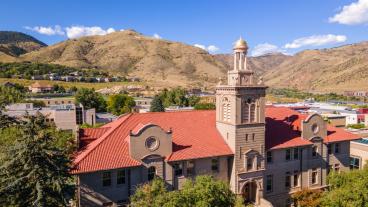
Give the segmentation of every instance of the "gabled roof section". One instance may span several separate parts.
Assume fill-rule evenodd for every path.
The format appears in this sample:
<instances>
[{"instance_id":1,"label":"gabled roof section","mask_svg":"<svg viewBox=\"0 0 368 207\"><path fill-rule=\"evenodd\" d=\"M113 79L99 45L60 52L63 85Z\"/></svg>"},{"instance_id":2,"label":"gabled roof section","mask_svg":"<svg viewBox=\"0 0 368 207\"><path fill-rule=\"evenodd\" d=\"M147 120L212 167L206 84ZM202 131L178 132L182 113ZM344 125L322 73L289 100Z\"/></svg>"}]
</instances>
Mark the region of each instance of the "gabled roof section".
<instances>
[{"instance_id":1,"label":"gabled roof section","mask_svg":"<svg viewBox=\"0 0 368 207\"><path fill-rule=\"evenodd\" d=\"M77 155L74 161L74 168L71 173L83 173L102 170L138 166L142 164L138 161L133 159L129 156L129 145L127 137L129 137L131 130L140 129L148 124L153 124L159 126L166 131L172 129L173 147L173 153L166 158L167 161L173 161L194 159L218 156L232 155L233 153L216 129L215 111L186 111L184 112L158 112L154 113L130 114L125 116L101 128L109 128L102 136L91 143L81 152Z\"/></svg>"},{"instance_id":2,"label":"gabled roof section","mask_svg":"<svg viewBox=\"0 0 368 207\"><path fill-rule=\"evenodd\" d=\"M310 145L313 143L308 140L301 138L301 132L302 128L301 125L302 121L306 120L310 116L306 114L302 114L289 108L285 107L266 107L266 149L277 149ZM358 139L360 138L359 136L348 132L343 129L334 127L327 124L327 137L323 137L324 143L347 141Z\"/></svg>"}]
</instances>

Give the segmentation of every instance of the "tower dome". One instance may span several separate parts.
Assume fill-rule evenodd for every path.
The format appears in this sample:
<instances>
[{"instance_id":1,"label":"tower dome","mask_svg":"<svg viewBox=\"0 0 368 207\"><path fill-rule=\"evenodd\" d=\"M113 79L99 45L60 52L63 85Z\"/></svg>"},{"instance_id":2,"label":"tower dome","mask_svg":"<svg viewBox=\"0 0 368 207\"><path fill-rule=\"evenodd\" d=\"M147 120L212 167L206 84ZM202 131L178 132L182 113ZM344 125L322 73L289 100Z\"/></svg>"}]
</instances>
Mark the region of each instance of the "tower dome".
<instances>
[{"instance_id":1,"label":"tower dome","mask_svg":"<svg viewBox=\"0 0 368 207\"><path fill-rule=\"evenodd\" d=\"M234 46L234 50L247 50L248 48L246 41L241 38L243 37L240 37L239 40L237 40Z\"/></svg>"}]
</instances>

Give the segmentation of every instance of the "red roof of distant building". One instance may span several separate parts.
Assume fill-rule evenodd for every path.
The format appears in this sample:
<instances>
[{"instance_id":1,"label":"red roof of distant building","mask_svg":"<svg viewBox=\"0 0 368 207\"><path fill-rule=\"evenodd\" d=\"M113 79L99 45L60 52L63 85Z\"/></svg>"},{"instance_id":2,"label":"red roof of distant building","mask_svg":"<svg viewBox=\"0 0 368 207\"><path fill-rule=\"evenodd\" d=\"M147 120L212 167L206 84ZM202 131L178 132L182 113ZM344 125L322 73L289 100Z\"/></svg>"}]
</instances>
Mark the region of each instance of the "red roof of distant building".
<instances>
[{"instance_id":1,"label":"red roof of distant building","mask_svg":"<svg viewBox=\"0 0 368 207\"><path fill-rule=\"evenodd\" d=\"M219 133L216 127L215 111L191 111L130 114L121 117L115 121L96 129L84 129L87 136L81 139L86 139L98 137L96 140L89 144L76 155L74 162L75 167L71 173L83 173L95 171L137 166L141 165L140 161L135 160L129 156L129 134L131 130L136 130L147 124L155 124L167 131L172 129L173 147L173 153L166 158L167 161L176 161L218 156L233 155L232 151ZM301 121L306 119L307 115L299 113L289 108L277 107L266 107L266 149L279 149L313 144L309 140L301 139ZM344 130L330 126L328 126L328 136L324 138L324 142L335 142L349 140L358 139L359 137Z\"/></svg>"}]
</instances>

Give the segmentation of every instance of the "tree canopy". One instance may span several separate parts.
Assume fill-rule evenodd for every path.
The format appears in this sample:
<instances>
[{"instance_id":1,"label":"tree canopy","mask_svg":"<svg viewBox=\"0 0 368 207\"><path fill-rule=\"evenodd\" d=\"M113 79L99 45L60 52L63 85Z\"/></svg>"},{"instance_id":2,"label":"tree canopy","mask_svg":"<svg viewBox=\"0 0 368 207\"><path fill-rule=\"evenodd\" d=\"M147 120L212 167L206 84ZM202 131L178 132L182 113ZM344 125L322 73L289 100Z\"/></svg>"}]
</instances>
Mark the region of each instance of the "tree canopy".
<instances>
[{"instance_id":1,"label":"tree canopy","mask_svg":"<svg viewBox=\"0 0 368 207\"><path fill-rule=\"evenodd\" d=\"M199 97L192 95L193 96L189 96L187 91L184 89L179 87L170 90L166 89L163 90L159 95L163 103L164 107L174 106L178 106L182 107L187 106L193 106L197 103L199 102Z\"/></svg>"},{"instance_id":2,"label":"tree canopy","mask_svg":"<svg viewBox=\"0 0 368 207\"><path fill-rule=\"evenodd\" d=\"M24 121L12 128L5 128L0 131L2 140L6 140L10 144L3 150L5 150L0 163L0 203L6 206L67 206L70 199L74 191L70 173L69 175L70 160L70 156L72 149L71 137L65 134L61 135L54 127L45 122L45 117L40 114L36 116L27 116Z\"/></svg>"},{"instance_id":3,"label":"tree canopy","mask_svg":"<svg viewBox=\"0 0 368 207\"><path fill-rule=\"evenodd\" d=\"M115 115L120 115L126 113L131 112L134 106L135 106L135 102L133 98L133 97L130 96L125 94L117 94L113 95L110 95L107 102L107 111L110 112Z\"/></svg>"},{"instance_id":4,"label":"tree canopy","mask_svg":"<svg viewBox=\"0 0 368 207\"><path fill-rule=\"evenodd\" d=\"M154 96L154 97L151 103L150 110L152 112L164 112L165 110L165 108L160 97L161 96L157 96L158 95Z\"/></svg>"},{"instance_id":5,"label":"tree canopy","mask_svg":"<svg viewBox=\"0 0 368 207\"><path fill-rule=\"evenodd\" d=\"M368 206L368 168L365 168L361 170L353 170L348 172L334 173L330 174L328 180L330 185L330 189L322 198L322 206L330 206L334 207L343 206L351 207L360 206Z\"/></svg>"},{"instance_id":6,"label":"tree canopy","mask_svg":"<svg viewBox=\"0 0 368 207\"><path fill-rule=\"evenodd\" d=\"M106 111L106 102L104 98L101 94L97 92L94 89L80 88L75 95L75 100L77 104L81 104L87 109L95 108L97 112L102 112Z\"/></svg>"},{"instance_id":7,"label":"tree canopy","mask_svg":"<svg viewBox=\"0 0 368 207\"><path fill-rule=\"evenodd\" d=\"M186 181L181 190L175 191L167 191L164 181L158 178L154 179L151 183L145 184L139 187L131 198L131 206L136 207L190 207L194 206L199 207L213 207L234 206L236 201L236 197L230 189L227 183L217 180L210 176L197 176L194 181L190 180ZM240 206L239 201L238 201L236 206Z\"/></svg>"}]
</instances>

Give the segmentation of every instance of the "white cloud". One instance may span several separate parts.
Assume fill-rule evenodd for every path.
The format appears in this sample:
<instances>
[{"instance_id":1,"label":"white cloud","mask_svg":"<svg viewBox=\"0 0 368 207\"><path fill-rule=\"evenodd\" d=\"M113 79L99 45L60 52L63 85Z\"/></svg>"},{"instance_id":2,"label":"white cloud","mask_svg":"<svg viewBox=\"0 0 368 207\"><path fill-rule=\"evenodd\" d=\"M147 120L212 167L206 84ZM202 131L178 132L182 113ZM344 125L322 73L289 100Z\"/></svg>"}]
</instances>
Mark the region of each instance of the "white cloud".
<instances>
[{"instance_id":1,"label":"white cloud","mask_svg":"<svg viewBox=\"0 0 368 207\"><path fill-rule=\"evenodd\" d=\"M52 35L64 35L65 33L59 25L55 25L54 27L48 26L49 27L43 26L28 27L30 26L23 27L28 30L29 30L42 34L51 36Z\"/></svg>"},{"instance_id":2,"label":"white cloud","mask_svg":"<svg viewBox=\"0 0 368 207\"><path fill-rule=\"evenodd\" d=\"M204 50L206 50L206 46L199 44L194 44L194 46L200 48Z\"/></svg>"},{"instance_id":3,"label":"white cloud","mask_svg":"<svg viewBox=\"0 0 368 207\"><path fill-rule=\"evenodd\" d=\"M278 52L285 53L285 51L281 49L277 46L272 44L266 43L261 43L263 44L259 44L254 47L251 52L251 56L260 56L265 54L274 53Z\"/></svg>"},{"instance_id":4,"label":"white cloud","mask_svg":"<svg viewBox=\"0 0 368 207\"><path fill-rule=\"evenodd\" d=\"M199 44L194 44L194 46L202 49L212 53L219 51L219 48L218 47L214 45L209 45L207 48L205 45Z\"/></svg>"},{"instance_id":5,"label":"white cloud","mask_svg":"<svg viewBox=\"0 0 368 207\"><path fill-rule=\"evenodd\" d=\"M158 39L162 39L162 38L159 34L155 33L154 35L153 33L153 38Z\"/></svg>"},{"instance_id":6,"label":"white cloud","mask_svg":"<svg viewBox=\"0 0 368 207\"><path fill-rule=\"evenodd\" d=\"M347 38L347 37L343 35L338 35L328 34L326 35L315 35L307 37L304 37L297 39L290 43L285 44L284 48L290 49L294 49L306 46L319 46L323 45L330 44L345 42Z\"/></svg>"},{"instance_id":7,"label":"white cloud","mask_svg":"<svg viewBox=\"0 0 368 207\"><path fill-rule=\"evenodd\" d=\"M114 28L109 28L106 30L102 29L101 27L95 26L90 27L82 26L70 26L72 27L67 27L65 28L67 37L70 38L78 38L84 36L101 35L105 35L116 31L115 30Z\"/></svg>"},{"instance_id":8,"label":"white cloud","mask_svg":"<svg viewBox=\"0 0 368 207\"><path fill-rule=\"evenodd\" d=\"M352 3L349 5L344 6L340 12L329 18L329 22L350 25L363 24L368 23L368 0L359 0L356 2Z\"/></svg>"},{"instance_id":9,"label":"white cloud","mask_svg":"<svg viewBox=\"0 0 368 207\"><path fill-rule=\"evenodd\" d=\"M216 52L220 49L214 45L209 45L207 48L208 51L212 53Z\"/></svg>"}]
</instances>

